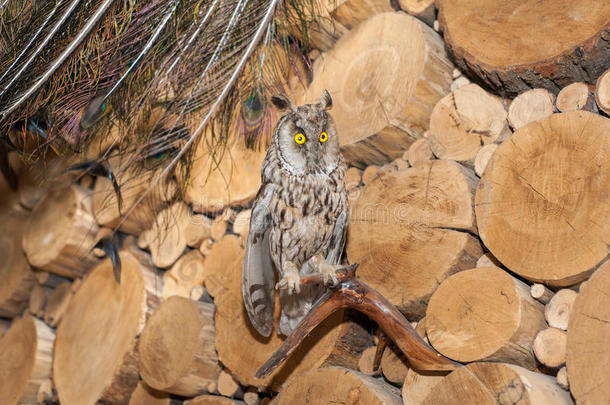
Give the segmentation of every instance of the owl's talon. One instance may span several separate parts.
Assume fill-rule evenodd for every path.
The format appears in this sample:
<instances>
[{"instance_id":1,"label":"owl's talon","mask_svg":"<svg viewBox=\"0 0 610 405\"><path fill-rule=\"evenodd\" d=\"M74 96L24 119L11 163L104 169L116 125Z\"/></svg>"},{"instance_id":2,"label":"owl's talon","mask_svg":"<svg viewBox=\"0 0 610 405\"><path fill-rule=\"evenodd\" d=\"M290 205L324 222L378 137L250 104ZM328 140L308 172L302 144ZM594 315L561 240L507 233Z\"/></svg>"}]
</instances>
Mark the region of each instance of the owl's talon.
<instances>
[{"instance_id":1,"label":"owl's talon","mask_svg":"<svg viewBox=\"0 0 610 405\"><path fill-rule=\"evenodd\" d=\"M329 287L334 287L338 285L339 281L336 272L335 266L329 265L328 267L324 266L321 272L323 276L323 280L325 285Z\"/></svg>"},{"instance_id":2,"label":"owl's talon","mask_svg":"<svg viewBox=\"0 0 610 405\"><path fill-rule=\"evenodd\" d=\"M300 293L300 278L299 273L287 272L278 283L278 287L281 289L287 289L289 294Z\"/></svg>"}]
</instances>

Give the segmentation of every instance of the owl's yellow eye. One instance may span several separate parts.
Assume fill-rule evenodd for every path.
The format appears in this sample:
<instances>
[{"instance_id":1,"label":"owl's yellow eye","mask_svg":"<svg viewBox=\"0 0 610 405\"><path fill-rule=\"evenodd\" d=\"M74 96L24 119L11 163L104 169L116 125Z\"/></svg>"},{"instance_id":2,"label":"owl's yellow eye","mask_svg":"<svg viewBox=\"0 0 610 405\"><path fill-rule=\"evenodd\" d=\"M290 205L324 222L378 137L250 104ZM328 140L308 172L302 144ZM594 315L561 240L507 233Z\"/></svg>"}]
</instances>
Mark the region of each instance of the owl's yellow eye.
<instances>
[{"instance_id":1,"label":"owl's yellow eye","mask_svg":"<svg viewBox=\"0 0 610 405\"><path fill-rule=\"evenodd\" d=\"M297 133L294 138L294 139L297 144L301 144L305 143L306 139L306 137L301 133Z\"/></svg>"},{"instance_id":2,"label":"owl's yellow eye","mask_svg":"<svg viewBox=\"0 0 610 405\"><path fill-rule=\"evenodd\" d=\"M320 142L326 142L328 139L328 134L326 132L322 132L319 137Z\"/></svg>"}]
</instances>

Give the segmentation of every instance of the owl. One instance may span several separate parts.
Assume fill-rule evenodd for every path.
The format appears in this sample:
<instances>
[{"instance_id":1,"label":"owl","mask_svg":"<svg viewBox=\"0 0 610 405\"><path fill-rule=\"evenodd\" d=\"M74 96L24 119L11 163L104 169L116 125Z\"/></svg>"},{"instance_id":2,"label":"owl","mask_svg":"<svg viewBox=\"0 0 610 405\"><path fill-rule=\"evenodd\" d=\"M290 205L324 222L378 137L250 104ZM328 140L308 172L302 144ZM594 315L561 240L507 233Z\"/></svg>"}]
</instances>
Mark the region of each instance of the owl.
<instances>
[{"instance_id":1,"label":"owl","mask_svg":"<svg viewBox=\"0 0 610 405\"><path fill-rule=\"evenodd\" d=\"M346 164L341 153L335 124L328 111L333 104L329 91L324 91L318 103L295 107L290 100L282 96L271 97L273 104L281 110L287 112L278 122L261 169L262 183L255 200L252 211L242 274L242 291L244 304L252 324L261 335L270 336L273 324L275 269L279 278L281 314L278 331L281 335L288 335L309 311L316 300L326 289L326 285L315 285L299 286L300 277L322 273L325 283L337 283L335 272L339 267L344 245L348 219L347 198L345 183Z\"/></svg>"}]
</instances>

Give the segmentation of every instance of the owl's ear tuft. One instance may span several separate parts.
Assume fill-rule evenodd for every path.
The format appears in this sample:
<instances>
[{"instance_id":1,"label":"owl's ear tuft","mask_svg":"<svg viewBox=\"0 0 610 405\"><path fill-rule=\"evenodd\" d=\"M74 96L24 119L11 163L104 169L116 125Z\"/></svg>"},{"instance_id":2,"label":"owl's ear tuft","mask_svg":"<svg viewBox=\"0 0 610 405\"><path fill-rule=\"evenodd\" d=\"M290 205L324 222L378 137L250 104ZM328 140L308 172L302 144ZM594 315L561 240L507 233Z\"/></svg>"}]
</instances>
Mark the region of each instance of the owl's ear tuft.
<instances>
[{"instance_id":1,"label":"owl's ear tuft","mask_svg":"<svg viewBox=\"0 0 610 405\"><path fill-rule=\"evenodd\" d=\"M332 107L332 99L330 93L326 90L325 89L321 96L318 104L321 110L330 110Z\"/></svg>"},{"instance_id":2,"label":"owl's ear tuft","mask_svg":"<svg viewBox=\"0 0 610 405\"><path fill-rule=\"evenodd\" d=\"M294 111L295 107L294 108L294 103L287 97L283 95L276 95L271 97L271 102L281 111L285 110Z\"/></svg>"}]
</instances>

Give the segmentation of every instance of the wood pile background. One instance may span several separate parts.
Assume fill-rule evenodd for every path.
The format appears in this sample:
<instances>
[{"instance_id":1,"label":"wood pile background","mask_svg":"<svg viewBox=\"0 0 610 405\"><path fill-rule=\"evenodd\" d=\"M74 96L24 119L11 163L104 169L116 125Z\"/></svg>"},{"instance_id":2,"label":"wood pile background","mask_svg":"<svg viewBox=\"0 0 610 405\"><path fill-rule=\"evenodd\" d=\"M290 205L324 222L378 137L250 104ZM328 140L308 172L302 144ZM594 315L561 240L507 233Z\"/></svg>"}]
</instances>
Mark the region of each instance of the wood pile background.
<instances>
[{"instance_id":1,"label":"wood pile background","mask_svg":"<svg viewBox=\"0 0 610 405\"><path fill-rule=\"evenodd\" d=\"M306 87L293 80L297 102L313 102L325 88L332 93L334 116L349 169L350 221L346 254L350 263L359 262L358 276L390 300L438 352L466 365L451 373L418 373L392 344L385 348L379 370L372 363L379 340L376 325L354 312L340 312L324 322L286 364L265 380L253 375L282 342L280 337L261 338L249 324L241 300L241 270L251 202L260 184L259 170L265 151L250 151L236 141L230 148L232 157L213 169L203 142L183 201L169 203L176 191L173 183L155 193L122 224L111 182L86 176L75 180L56 175L69 163L50 160L42 173L26 171L17 159L11 162L21 176L16 194L3 184L0 230L0 404L249 404L513 404L607 404L610 398L610 260L610 4L599 0L530 2L484 0L319 0L322 22L311 31L313 77ZM110 260L94 245L120 223L121 284L116 282ZM125 213L150 180L121 180Z\"/></svg>"}]
</instances>

